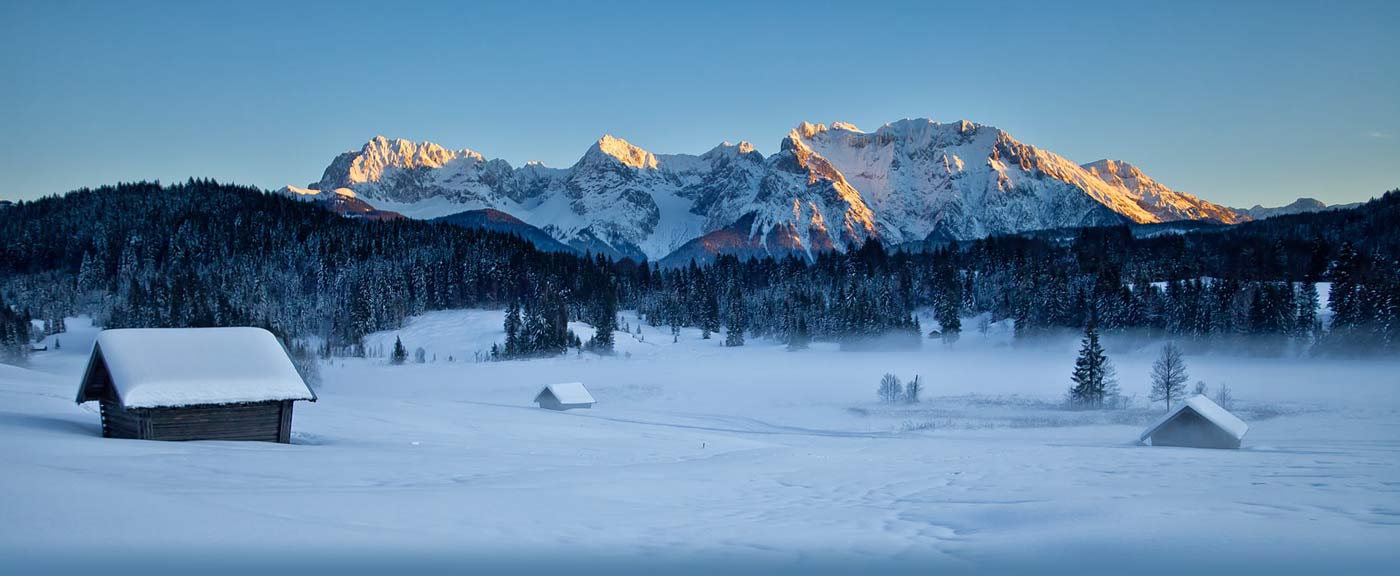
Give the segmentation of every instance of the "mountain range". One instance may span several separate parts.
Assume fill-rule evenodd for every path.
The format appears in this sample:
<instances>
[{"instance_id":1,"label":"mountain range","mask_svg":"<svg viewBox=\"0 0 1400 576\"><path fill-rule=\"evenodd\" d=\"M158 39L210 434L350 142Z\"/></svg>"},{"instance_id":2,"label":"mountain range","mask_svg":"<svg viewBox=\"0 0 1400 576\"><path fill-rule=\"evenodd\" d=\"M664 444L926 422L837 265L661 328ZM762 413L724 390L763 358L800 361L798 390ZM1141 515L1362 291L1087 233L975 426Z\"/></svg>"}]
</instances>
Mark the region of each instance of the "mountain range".
<instances>
[{"instance_id":1,"label":"mountain range","mask_svg":"<svg viewBox=\"0 0 1400 576\"><path fill-rule=\"evenodd\" d=\"M1277 216L1329 210L1345 209L1360 206L1362 202L1343 204L1328 205L1315 198L1300 198L1289 204L1277 207L1266 207L1257 204L1251 208L1231 208L1236 212L1255 220L1259 220Z\"/></svg>"},{"instance_id":2,"label":"mountain range","mask_svg":"<svg viewBox=\"0 0 1400 576\"><path fill-rule=\"evenodd\" d=\"M337 155L317 181L304 188L285 186L282 193L325 203L343 214L362 217L435 219L470 212L449 221L513 230L553 250L544 237L576 250L670 263L709 258L717 254L811 256L820 251L848 249L875 237L891 244L969 239L1041 229L1190 220L1232 224L1252 219L1250 212L1228 208L1167 187L1125 161L1103 160L1080 165L1050 151L1022 143L998 128L965 121L942 123L926 119L905 119L867 133L848 123L800 124L783 138L778 151L766 157L748 142L723 143L702 154L655 154L609 134L601 137L569 168L552 168L534 162L518 167L468 149L449 149L434 143L375 137L360 148Z\"/></svg>"}]
</instances>

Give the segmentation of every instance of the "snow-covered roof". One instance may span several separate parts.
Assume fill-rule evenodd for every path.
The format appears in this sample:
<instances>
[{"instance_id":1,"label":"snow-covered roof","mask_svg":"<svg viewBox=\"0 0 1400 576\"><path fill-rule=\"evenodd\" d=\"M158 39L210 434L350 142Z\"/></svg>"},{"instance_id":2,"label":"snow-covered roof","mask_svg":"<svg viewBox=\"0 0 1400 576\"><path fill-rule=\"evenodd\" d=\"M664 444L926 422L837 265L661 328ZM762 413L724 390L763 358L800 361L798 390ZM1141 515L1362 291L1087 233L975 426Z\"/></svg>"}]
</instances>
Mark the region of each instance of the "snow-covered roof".
<instances>
[{"instance_id":1,"label":"snow-covered roof","mask_svg":"<svg viewBox=\"0 0 1400 576\"><path fill-rule=\"evenodd\" d=\"M1165 424L1171 421L1181 412L1189 408L1238 440L1243 438L1249 429L1248 424L1214 402L1204 395L1197 395L1187 399L1144 431L1139 440L1145 440Z\"/></svg>"},{"instance_id":2,"label":"snow-covered roof","mask_svg":"<svg viewBox=\"0 0 1400 576\"><path fill-rule=\"evenodd\" d=\"M92 399L86 387L99 359L105 364L118 398L127 408L143 408L288 400L314 400L315 396L301 378L279 342L270 332L259 328L234 327L226 328L108 329L98 335L83 384L78 393L78 402Z\"/></svg>"},{"instance_id":3,"label":"snow-covered roof","mask_svg":"<svg viewBox=\"0 0 1400 576\"><path fill-rule=\"evenodd\" d=\"M550 392L561 404L590 404L596 402L581 382L569 382L549 385L537 395L536 400L546 392Z\"/></svg>"}]
</instances>

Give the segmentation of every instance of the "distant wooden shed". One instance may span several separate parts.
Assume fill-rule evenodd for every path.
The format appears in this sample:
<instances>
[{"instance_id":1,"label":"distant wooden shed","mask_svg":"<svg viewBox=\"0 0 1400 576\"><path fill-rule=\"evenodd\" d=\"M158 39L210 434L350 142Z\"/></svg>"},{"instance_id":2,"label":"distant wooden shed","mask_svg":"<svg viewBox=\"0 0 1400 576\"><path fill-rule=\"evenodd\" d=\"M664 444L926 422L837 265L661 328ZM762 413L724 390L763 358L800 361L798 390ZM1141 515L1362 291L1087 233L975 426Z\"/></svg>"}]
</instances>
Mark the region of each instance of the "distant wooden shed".
<instances>
[{"instance_id":1,"label":"distant wooden shed","mask_svg":"<svg viewBox=\"0 0 1400 576\"><path fill-rule=\"evenodd\" d=\"M1186 400L1143 432L1139 441L1149 442L1154 446L1168 446L1231 449L1238 449L1249 428L1246 423L1203 395L1197 395Z\"/></svg>"},{"instance_id":2,"label":"distant wooden shed","mask_svg":"<svg viewBox=\"0 0 1400 576\"><path fill-rule=\"evenodd\" d=\"M577 408L590 408L596 402L583 384L578 382L555 384L547 386L537 394L534 400L541 408L556 410L565 410Z\"/></svg>"},{"instance_id":3,"label":"distant wooden shed","mask_svg":"<svg viewBox=\"0 0 1400 576\"><path fill-rule=\"evenodd\" d=\"M280 343L270 332L257 328L136 329L105 330L98 335L77 395L76 402L99 401L103 437L157 440L242 440L290 443L293 403L298 400L316 401L316 396L304 383Z\"/></svg>"}]
</instances>

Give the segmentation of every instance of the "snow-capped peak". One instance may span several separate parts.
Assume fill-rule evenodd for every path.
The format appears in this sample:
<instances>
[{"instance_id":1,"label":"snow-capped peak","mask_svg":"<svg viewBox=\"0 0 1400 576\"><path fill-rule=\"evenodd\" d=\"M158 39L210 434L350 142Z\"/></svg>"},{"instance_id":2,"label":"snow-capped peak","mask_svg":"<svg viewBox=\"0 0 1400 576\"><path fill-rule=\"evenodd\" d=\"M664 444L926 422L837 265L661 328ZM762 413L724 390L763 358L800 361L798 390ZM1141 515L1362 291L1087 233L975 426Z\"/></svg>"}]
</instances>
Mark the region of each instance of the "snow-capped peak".
<instances>
[{"instance_id":1,"label":"snow-capped peak","mask_svg":"<svg viewBox=\"0 0 1400 576\"><path fill-rule=\"evenodd\" d=\"M590 149L590 153L597 151L620 162L625 165L640 169L657 169L657 160L655 155L620 138L615 137L609 134L602 137Z\"/></svg>"},{"instance_id":2,"label":"snow-capped peak","mask_svg":"<svg viewBox=\"0 0 1400 576\"><path fill-rule=\"evenodd\" d=\"M721 156L743 156L755 153L757 150L752 144L746 141L741 141L737 144L725 141L700 156L700 158L713 158Z\"/></svg>"},{"instance_id":3,"label":"snow-capped peak","mask_svg":"<svg viewBox=\"0 0 1400 576\"><path fill-rule=\"evenodd\" d=\"M795 129L788 134L790 138L800 139L809 138L819 133L827 131L827 127L823 124L815 124L803 121Z\"/></svg>"},{"instance_id":4,"label":"snow-capped peak","mask_svg":"<svg viewBox=\"0 0 1400 576\"><path fill-rule=\"evenodd\" d=\"M924 117L894 121L869 133L848 122L800 123L788 133L777 153L765 158L749 142L724 143L702 154L657 155L612 135L602 136L571 168L555 170L534 162L517 169L502 160L488 160L471 150L376 136L359 150L339 155L311 190L348 190L380 207L423 219L483 207L506 212L581 250L659 259L682 247L741 246L755 254L804 253L853 247L872 237L893 243L972 238L1038 229L1195 219L1234 223L1248 218L1234 211L1165 187L1125 161L1104 160L1081 166L1054 153L1019 142L1001 129L964 120L944 124ZM695 244L696 239L723 232L723 237Z\"/></svg>"},{"instance_id":5,"label":"snow-capped peak","mask_svg":"<svg viewBox=\"0 0 1400 576\"><path fill-rule=\"evenodd\" d=\"M1149 178L1137 167L1125 161L1110 159L1103 159L1082 165L1084 168L1106 180L1115 179L1122 181L1137 181L1145 184L1147 183L1156 184L1156 182Z\"/></svg>"}]
</instances>

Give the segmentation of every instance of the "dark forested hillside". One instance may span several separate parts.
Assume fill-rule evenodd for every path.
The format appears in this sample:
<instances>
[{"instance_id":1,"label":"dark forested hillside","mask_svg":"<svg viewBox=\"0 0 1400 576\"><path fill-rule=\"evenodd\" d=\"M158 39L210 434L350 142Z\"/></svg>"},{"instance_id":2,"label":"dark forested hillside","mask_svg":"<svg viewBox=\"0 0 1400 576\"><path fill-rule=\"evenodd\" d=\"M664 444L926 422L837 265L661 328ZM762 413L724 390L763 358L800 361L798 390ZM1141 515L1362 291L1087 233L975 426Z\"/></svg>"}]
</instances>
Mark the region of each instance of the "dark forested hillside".
<instances>
[{"instance_id":1,"label":"dark forested hillside","mask_svg":"<svg viewBox=\"0 0 1400 576\"><path fill-rule=\"evenodd\" d=\"M432 309L504 305L513 300L557 296L578 305L577 295L596 274L580 272L593 263L575 257L535 251L529 243L510 235L404 220L377 222L341 217L312 205L249 188L192 180L169 188L144 182L84 191L17 205L0 217L0 236L8 239L0 249L0 289L40 319L88 311L107 327L261 325L289 335L322 337L335 348L352 348L363 334L399 325L405 316Z\"/></svg>"},{"instance_id":2,"label":"dark forested hillside","mask_svg":"<svg viewBox=\"0 0 1400 576\"><path fill-rule=\"evenodd\" d=\"M363 335L400 325L405 317L428 310L470 307L509 308L510 355L550 354L582 345L563 325L570 319L606 325L618 308L636 308L655 326L696 326L740 346L746 333L804 343L807 339L916 344L929 328L956 339L961 318L1014 319L1018 336L1095 324L1105 331L1135 329L1192 339L1248 338L1276 351L1293 342L1297 349L1395 351L1400 303L1400 191L1354 209L1282 217L1233 227L1137 238L1125 227L1084 229L1061 241L1035 237L997 237L920 253L887 252L876 240L853 252L820 254L811 262L794 258L741 261L733 257L669 269L594 256L539 251L514 235L411 220L377 222L343 218L317 207L250 188L197 180L170 186L139 182L20 203L0 214L0 297L10 309L2 318L55 319L88 312L107 327L260 325L286 335L321 340L327 353L357 353ZM1313 281L1331 281L1330 324L1320 321ZM914 311L930 308L939 326L920 327ZM605 352L610 340L587 346Z\"/></svg>"}]
</instances>

